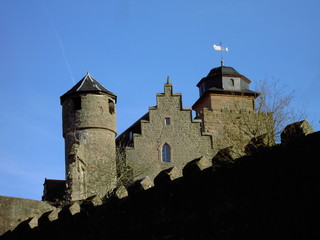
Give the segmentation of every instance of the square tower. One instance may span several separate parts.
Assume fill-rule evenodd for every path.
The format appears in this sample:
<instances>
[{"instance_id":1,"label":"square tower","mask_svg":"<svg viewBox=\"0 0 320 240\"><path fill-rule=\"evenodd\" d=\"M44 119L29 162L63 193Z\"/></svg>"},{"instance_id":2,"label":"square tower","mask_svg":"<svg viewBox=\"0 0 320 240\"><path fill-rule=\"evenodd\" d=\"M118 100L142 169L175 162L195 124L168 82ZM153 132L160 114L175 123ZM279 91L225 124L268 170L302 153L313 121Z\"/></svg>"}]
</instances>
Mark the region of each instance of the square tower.
<instances>
[{"instance_id":1,"label":"square tower","mask_svg":"<svg viewBox=\"0 0 320 240\"><path fill-rule=\"evenodd\" d=\"M212 134L214 148L218 150L230 146L234 146L237 152L241 155L244 148L252 138L257 137L263 134L267 133L272 135L273 129L272 114L257 113L255 109L255 100L260 94L249 89L251 81L246 77L242 75L232 67L220 66L211 70L207 76L201 79L197 85L199 89L200 98L195 103L192 108L196 111L196 118L202 119L202 130Z\"/></svg>"}]
</instances>

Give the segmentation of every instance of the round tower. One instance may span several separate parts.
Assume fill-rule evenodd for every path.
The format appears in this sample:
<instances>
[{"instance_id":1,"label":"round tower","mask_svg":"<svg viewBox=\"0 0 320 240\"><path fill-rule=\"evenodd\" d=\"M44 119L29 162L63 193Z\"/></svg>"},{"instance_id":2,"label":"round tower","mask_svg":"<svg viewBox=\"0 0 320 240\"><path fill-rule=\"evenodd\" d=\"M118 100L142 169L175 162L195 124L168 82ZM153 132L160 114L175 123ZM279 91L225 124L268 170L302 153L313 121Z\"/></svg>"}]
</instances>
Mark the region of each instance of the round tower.
<instances>
[{"instance_id":1,"label":"round tower","mask_svg":"<svg viewBox=\"0 0 320 240\"><path fill-rule=\"evenodd\" d=\"M66 197L70 200L75 200L84 199L93 195L98 195L102 197L116 186L116 150L115 146L116 126L116 95L109 91L87 73L85 77L79 81L76 85L63 95L61 97L63 125L63 136L65 140L65 153L66 175Z\"/></svg>"}]
</instances>

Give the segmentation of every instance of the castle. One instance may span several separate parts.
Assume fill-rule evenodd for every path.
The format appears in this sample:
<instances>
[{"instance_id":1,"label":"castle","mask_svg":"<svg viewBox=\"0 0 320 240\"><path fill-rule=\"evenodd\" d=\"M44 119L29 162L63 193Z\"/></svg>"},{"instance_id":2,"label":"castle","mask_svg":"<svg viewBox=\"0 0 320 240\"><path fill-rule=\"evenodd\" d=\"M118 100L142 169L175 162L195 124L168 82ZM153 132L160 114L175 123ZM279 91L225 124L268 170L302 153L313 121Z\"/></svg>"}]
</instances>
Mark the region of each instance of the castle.
<instances>
[{"instance_id":1,"label":"castle","mask_svg":"<svg viewBox=\"0 0 320 240\"><path fill-rule=\"evenodd\" d=\"M61 96L63 123L63 135L65 142L66 180L45 180L43 200L52 201L85 199L94 195L102 197L109 193L120 183L124 184L148 175L152 181L159 172L172 166L181 167L191 160L204 156L211 158L221 149L234 145L234 151L241 156L244 148L252 138L266 134L272 140L272 115L256 113L255 108L255 100L260 94L249 89L250 80L231 67L222 66L211 69L206 77L202 78L197 85L200 95L198 99L190 109L182 106L182 94L174 92L169 77L164 85L164 92L156 95L156 106L149 107L149 111L115 139L116 135L116 95L104 87L88 73L71 89ZM192 110L196 111L196 119L192 118Z\"/></svg>"},{"instance_id":2,"label":"castle","mask_svg":"<svg viewBox=\"0 0 320 240\"><path fill-rule=\"evenodd\" d=\"M18 239L28 237L35 239L224 239L269 239L278 236L285 239L318 235L317 226L319 222L319 189L317 184L319 164L315 156L319 154L319 132L314 133L308 121L297 122L286 127L281 135L281 143L273 146L272 115L255 111L255 100L260 94L249 89L250 80L231 67L220 66L211 70L198 84L200 96L191 109L182 107L182 94L174 93L169 78L164 85L164 92L156 96L157 104L131 126L116 138L116 95L104 87L88 74L61 97L63 121L63 135L65 142L66 180L45 180L43 201L4 197L0 197L0 231L1 239ZM192 109L196 111L196 118L192 119Z\"/></svg>"}]
</instances>

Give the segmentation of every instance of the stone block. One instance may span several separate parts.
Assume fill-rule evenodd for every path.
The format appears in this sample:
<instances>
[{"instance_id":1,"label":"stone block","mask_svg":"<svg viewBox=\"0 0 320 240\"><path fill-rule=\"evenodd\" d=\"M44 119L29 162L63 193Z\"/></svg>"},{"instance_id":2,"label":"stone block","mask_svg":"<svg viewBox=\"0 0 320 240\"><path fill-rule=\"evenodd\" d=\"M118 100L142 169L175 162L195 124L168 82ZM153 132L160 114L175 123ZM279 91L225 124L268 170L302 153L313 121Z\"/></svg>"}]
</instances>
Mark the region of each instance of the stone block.
<instances>
[{"instance_id":1,"label":"stone block","mask_svg":"<svg viewBox=\"0 0 320 240\"><path fill-rule=\"evenodd\" d=\"M61 210L61 208L56 208L56 209L45 213L41 215L39 219L38 218L38 223L40 226L44 225L49 224L54 221L57 220L59 215L58 215Z\"/></svg>"},{"instance_id":2,"label":"stone block","mask_svg":"<svg viewBox=\"0 0 320 240\"><path fill-rule=\"evenodd\" d=\"M35 217L32 217L22 222L17 226L16 230L22 232L27 231L34 228L38 226L38 217L34 216Z\"/></svg>"},{"instance_id":3,"label":"stone block","mask_svg":"<svg viewBox=\"0 0 320 240\"><path fill-rule=\"evenodd\" d=\"M267 134L263 134L257 137L252 138L249 142L245 147L245 153L248 155L254 154L256 152L264 148L274 145L274 139L271 139L269 135Z\"/></svg>"},{"instance_id":4,"label":"stone block","mask_svg":"<svg viewBox=\"0 0 320 240\"><path fill-rule=\"evenodd\" d=\"M129 194L140 192L148 189L154 186L154 185L151 179L147 176L141 179L136 181L128 187L128 190Z\"/></svg>"},{"instance_id":5,"label":"stone block","mask_svg":"<svg viewBox=\"0 0 320 240\"><path fill-rule=\"evenodd\" d=\"M193 160L186 164L182 171L183 172L183 176L187 177L189 176L193 176L201 172L203 170L212 167L212 163L211 160L206 157L203 156L203 157Z\"/></svg>"},{"instance_id":6,"label":"stone block","mask_svg":"<svg viewBox=\"0 0 320 240\"><path fill-rule=\"evenodd\" d=\"M80 210L80 204L79 206L78 202L74 202L69 208L69 213L70 211L71 215L75 215L75 214L80 212L81 208Z\"/></svg>"},{"instance_id":7,"label":"stone block","mask_svg":"<svg viewBox=\"0 0 320 240\"><path fill-rule=\"evenodd\" d=\"M101 198L97 195L90 197L85 200L85 201L89 201L91 202L93 206L97 206L102 205L103 202L102 202Z\"/></svg>"},{"instance_id":8,"label":"stone block","mask_svg":"<svg viewBox=\"0 0 320 240\"><path fill-rule=\"evenodd\" d=\"M303 121L296 122L289 125L285 127L283 131L281 133L281 143L287 143L291 141L305 136L311 133L313 133L313 129L309 122L307 120L303 120Z\"/></svg>"},{"instance_id":9,"label":"stone block","mask_svg":"<svg viewBox=\"0 0 320 240\"><path fill-rule=\"evenodd\" d=\"M101 205L103 203L100 197L96 195L94 196L92 196L82 201L80 207L81 211L83 211L88 212L92 210L97 206Z\"/></svg>"},{"instance_id":10,"label":"stone block","mask_svg":"<svg viewBox=\"0 0 320 240\"><path fill-rule=\"evenodd\" d=\"M141 187L145 190L146 190L154 186L154 184L152 180L147 176L141 180L140 183Z\"/></svg>"},{"instance_id":11,"label":"stone block","mask_svg":"<svg viewBox=\"0 0 320 240\"><path fill-rule=\"evenodd\" d=\"M182 177L182 170L176 167L172 167L168 169L166 169L162 171L156 176L154 180L154 184L157 186L164 185L170 182L171 182L176 179Z\"/></svg>"},{"instance_id":12,"label":"stone block","mask_svg":"<svg viewBox=\"0 0 320 240\"><path fill-rule=\"evenodd\" d=\"M80 212L80 205L76 202L73 203L73 204L63 207L61 211L58 214L58 218L61 219L59 218L64 218L71 217Z\"/></svg>"},{"instance_id":13,"label":"stone block","mask_svg":"<svg viewBox=\"0 0 320 240\"><path fill-rule=\"evenodd\" d=\"M36 217L32 217L32 218L28 220L28 224L31 229L32 229L38 226L38 217L34 216Z\"/></svg>"},{"instance_id":14,"label":"stone block","mask_svg":"<svg viewBox=\"0 0 320 240\"><path fill-rule=\"evenodd\" d=\"M212 162L215 167L229 162L234 162L234 161L237 157L236 153L233 151L233 147L232 146L221 149L217 153L217 154L213 157Z\"/></svg>"},{"instance_id":15,"label":"stone block","mask_svg":"<svg viewBox=\"0 0 320 240\"><path fill-rule=\"evenodd\" d=\"M124 198L128 196L128 192L126 188L122 185L123 186L121 186L118 188L117 189L115 192L115 196L119 199L120 199Z\"/></svg>"},{"instance_id":16,"label":"stone block","mask_svg":"<svg viewBox=\"0 0 320 240\"><path fill-rule=\"evenodd\" d=\"M61 210L61 208L56 208L56 209L50 212L49 213L47 217L50 222L51 220L51 222L58 219L59 213Z\"/></svg>"}]
</instances>

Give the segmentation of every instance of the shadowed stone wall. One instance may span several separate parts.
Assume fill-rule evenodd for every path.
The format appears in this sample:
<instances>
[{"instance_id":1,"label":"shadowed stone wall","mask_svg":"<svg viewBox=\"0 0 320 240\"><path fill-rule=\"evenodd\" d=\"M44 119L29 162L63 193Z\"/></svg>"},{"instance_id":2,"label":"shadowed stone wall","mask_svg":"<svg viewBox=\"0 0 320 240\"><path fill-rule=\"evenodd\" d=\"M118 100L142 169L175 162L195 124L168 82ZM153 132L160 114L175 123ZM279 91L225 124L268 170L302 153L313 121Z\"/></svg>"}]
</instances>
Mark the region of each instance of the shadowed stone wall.
<instances>
[{"instance_id":1,"label":"shadowed stone wall","mask_svg":"<svg viewBox=\"0 0 320 240\"><path fill-rule=\"evenodd\" d=\"M204 131L212 134L213 144L214 149L221 149L226 147L233 146L238 155L243 155L242 151L252 138L260 136L264 134L266 135L266 142L269 146L274 144L274 134L272 114L257 113L250 111L242 110L244 111L236 110L223 109L215 110L210 110L206 108L203 108L200 115L198 117L203 120Z\"/></svg>"}]
</instances>

